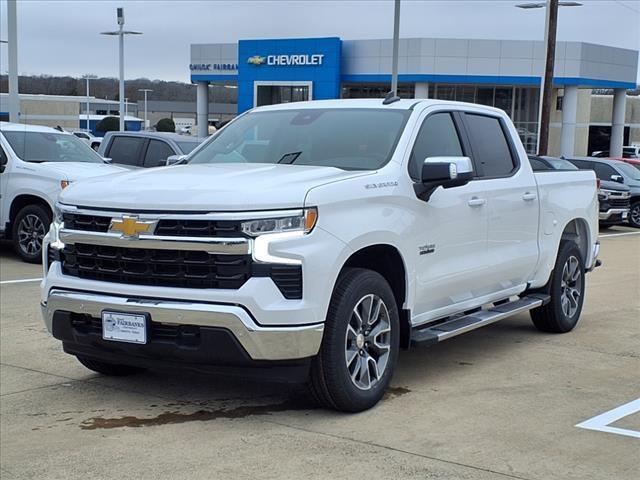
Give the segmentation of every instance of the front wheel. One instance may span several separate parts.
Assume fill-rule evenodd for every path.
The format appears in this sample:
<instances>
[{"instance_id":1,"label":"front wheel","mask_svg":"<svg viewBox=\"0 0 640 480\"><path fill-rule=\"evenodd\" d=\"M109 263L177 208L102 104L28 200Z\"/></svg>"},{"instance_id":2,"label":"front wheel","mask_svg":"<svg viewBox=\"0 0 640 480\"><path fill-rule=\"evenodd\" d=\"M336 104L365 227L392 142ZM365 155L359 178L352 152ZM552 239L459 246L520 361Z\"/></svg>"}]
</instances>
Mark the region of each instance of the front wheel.
<instances>
[{"instance_id":1,"label":"front wheel","mask_svg":"<svg viewBox=\"0 0 640 480\"><path fill-rule=\"evenodd\" d=\"M583 305L585 290L585 269L582 255L577 245L573 242L562 242L560 247L548 289L551 299L547 305L531 310L530 315L535 326L543 332L564 333L571 331L576 325L579 319Z\"/></svg>"},{"instance_id":2,"label":"front wheel","mask_svg":"<svg viewBox=\"0 0 640 480\"><path fill-rule=\"evenodd\" d=\"M310 390L319 403L326 407L349 412L359 412L373 407L382 397L391 380L397 360L399 347L399 323L398 310L392 290L386 280L376 272L358 268L349 268L340 275L334 290L327 317L322 345L319 353L312 363L310 378Z\"/></svg>"},{"instance_id":3,"label":"front wheel","mask_svg":"<svg viewBox=\"0 0 640 480\"><path fill-rule=\"evenodd\" d=\"M51 215L44 207L35 204L23 207L18 213L13 223L12 237L15 251L24 261L31 263L40 263L42 259L42 248L43 240L49 229L52 220Z\"/></svg>"},{"instance_id":4,"label":"front wheel","mask_svg":"<svg viewBox=\"0 0 640 480\"><path fill-rule=\"evenodd\" d=\"M640 200L633 203L630 208L629 215L629 224L633 227L640 228Z\"/></svg>"}]
</instances>

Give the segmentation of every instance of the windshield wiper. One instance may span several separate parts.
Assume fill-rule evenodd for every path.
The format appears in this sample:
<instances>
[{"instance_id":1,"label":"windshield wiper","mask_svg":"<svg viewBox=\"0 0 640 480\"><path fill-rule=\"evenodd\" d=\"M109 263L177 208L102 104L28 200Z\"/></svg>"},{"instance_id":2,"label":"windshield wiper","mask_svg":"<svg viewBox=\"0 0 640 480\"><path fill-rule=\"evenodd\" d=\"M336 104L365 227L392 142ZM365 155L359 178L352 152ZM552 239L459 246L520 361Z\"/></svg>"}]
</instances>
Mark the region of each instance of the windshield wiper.
<instances>
[{"instance_id":1,"label":"windshield wiper","mask_svg":"<svg viewBox=\"0 0 640 480\"><path fill-rule=\"evenodd\" d=\"M278 161L277 163L280 164L293 164L298 158L302 153L302 151L296 151L298 152L293 152L284 154Z\"/></svg>"}]
</instances>

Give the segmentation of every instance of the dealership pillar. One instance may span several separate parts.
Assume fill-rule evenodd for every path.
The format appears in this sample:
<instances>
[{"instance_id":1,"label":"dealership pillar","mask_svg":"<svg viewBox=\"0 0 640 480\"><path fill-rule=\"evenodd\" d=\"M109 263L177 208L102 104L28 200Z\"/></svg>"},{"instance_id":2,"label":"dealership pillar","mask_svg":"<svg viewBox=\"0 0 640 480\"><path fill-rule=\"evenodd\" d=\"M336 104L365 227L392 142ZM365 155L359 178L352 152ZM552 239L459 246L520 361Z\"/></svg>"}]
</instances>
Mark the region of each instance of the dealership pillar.
<instances>
[{"instance_id":1,"label":"dealership pillar","mask_svg":"<svg viewBox=\"0 0 640 480\"><path fill-rule=\"evenodd\" d=\"M196 105L197 113L197 135L200 139L208 136L208 119L209 115L208 108L208 90L209 82L204 81L196 82L197 86L197 101Z\"/></svg>"},{"instance_id":2,"label":"dealership pillar","mask_svg":"<svg viewBox=\"0 0 640 480\"><path fill-rule=\"evenodd\" d=\"M429 84L427 83L416 83L415 86L415 92L414 97L419 99L420 98L428 98L429 90Z\"/></svg>"},{"instance_id":3,"label":"dealership pillar","mask_svg":"<svg viewBox=\"0 0 640 480\"><path fill-rule=\"evenodd\" d=\"M612 121L609 154L612 157L622 157L623 150L625 117L626 105L626 89L615 89L614 92L613 102Z\"/></svg>"},{"instance_id":4,"label":"dealership pillar","mask_svg":"<svg viewBox=\"0 0 640 480\"><path fill-rule=\"evenodd\" d=\"M562 117L561 140L560 145L561 155L569 157L574 156L575 138L577 115L578 93L578 86L566 86L564 89L564 96L562 102Z\"/></svg>"}]
</instances>

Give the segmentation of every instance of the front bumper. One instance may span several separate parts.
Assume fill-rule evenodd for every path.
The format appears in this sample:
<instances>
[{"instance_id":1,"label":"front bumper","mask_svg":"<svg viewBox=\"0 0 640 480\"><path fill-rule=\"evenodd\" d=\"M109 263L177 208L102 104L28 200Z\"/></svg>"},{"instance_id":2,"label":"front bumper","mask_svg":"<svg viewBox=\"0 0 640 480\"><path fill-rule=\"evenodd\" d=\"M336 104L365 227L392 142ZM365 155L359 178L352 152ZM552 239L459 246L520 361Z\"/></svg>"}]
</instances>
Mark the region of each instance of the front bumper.
<instances>
[{"instance_id":1,"label":"front bumper","mask_svg":"<svg viewBox=\"0 0 640 480\"><path fill-rule=\"evenodd\" d=\"M87 336L81 330L66 327L61 330L59 326L75 318L93 319L99 323L103 310L149 314L152 326L188 326L201 327L197 331L209 331L206 329L215 329L227 332L232 336L246 354L248 360L253 362L294 360L311 357L317 354L322 340L323 324L317 324L279 327L258 325L244 308L236 305L228 305L213 303L164 300L124 296L109 295L53 288L49 291L46 302L41 306L47 328L56 336L65 343L65 351L68 345L77 344L99 356L100 352L126 347L116 342L102 340L101 335ZM147 345L127 345L128 354L146 357L153 349ZM170 353L180 360L181 350L177 348ZM214 341L209 347L215 351L216 346ZM221 363L244 363L225 360ZM211 359L216 363L214 354ZM56 334L64 330L65 334Z\"/></svg>"},{"instance_id":2,"label":"front bumper","mask_svg":"<svg viewBox=\"0 0 640 480\"><path fill-rule=\"evenodd\" d=\"M599 220L604 222L609 221L618 221L623 222L627 219L629 212L629 208L612 208L605 211L599 211Z\"/></svg>"}]
</instances>

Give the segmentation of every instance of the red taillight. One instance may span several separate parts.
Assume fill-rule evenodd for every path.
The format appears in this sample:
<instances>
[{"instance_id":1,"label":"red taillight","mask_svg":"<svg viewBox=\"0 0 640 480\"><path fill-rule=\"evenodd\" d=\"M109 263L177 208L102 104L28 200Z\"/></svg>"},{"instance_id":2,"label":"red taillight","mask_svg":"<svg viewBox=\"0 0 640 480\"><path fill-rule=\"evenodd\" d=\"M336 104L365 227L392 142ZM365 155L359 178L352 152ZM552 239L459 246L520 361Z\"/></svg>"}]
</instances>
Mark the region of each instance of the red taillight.
<instances>
[{"instance_id":1,"label":"red taillight","mask_svg":"<svg viewBox=\"0 0 640 480\"><path fill-rule=\"evenodd\" d=\"M598 191L601 187L601 181L600 179L596 179L596 184Z\"/></svg>"}]
</instances>

